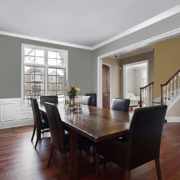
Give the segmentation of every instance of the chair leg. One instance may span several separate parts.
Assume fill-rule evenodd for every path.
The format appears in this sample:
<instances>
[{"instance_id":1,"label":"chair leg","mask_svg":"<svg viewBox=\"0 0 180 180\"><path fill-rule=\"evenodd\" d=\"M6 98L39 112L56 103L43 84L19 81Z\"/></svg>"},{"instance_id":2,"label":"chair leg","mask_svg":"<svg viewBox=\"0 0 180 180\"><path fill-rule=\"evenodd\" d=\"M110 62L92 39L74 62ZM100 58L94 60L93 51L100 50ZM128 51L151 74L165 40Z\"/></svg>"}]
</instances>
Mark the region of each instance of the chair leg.
<instances>
[{"instance_id":1,"label":"chair leg","mask_svg":"<svg viewBox=\"0 0 180 180\"><path fill-rule=\"evenodd\" d=\"M51 163L52 158L54 150L54 146L52 144L51 149L50 155L48 161L47 167L48 169Z\"/></svg>"},{"instance_id":2,"label":"chair leg","mask_svg":"<svg viewBox=\"0 0 180 180\"><path fill-rule=\"evenodd\" d=\"M35 133L36 129L35 125L33 128L33 132L31 140L32 143Z\"/></svg>"},{"instance_id":3,"label":"chair leg","mask_svg":"<svg viewBox=\"0 0 180 180\"><path fill-rule=\"evenodd\" d=\"M130 180L130 171L124 171L124 180Z\"/></svg>"},{"instance_id":4,"label":"chair leg","mask_svg":"<svg viewBox=\"0 0 180 180\"><path fill-rule=\"evenodd\" d=\"M38 136L35 144L35 150L37 148L38 140L39 142Z\"/></svg>"},{"instance_id":5,"label":"chair leg","mask_svg":"<svg viewBox=\"0 0 180 180\"><path fill-rule=\"evenodd\" d=\"M158 180L162 180L161 172L160 165L159 158L156 158L155 161L156 170L158 178Z\"/></svg>"},{"instance_id":6,"label":"chair leg","mask_svg":"<svg viewBox=\"0 0 180 180\"><path fill-rule=\"evenodd\" d=\"M100 177L99 176L99 172L100 162L100 155L96 152L95 151L96 162L95 166L95 170L96 178Z\"/></svg>"},{"instance_id":7,"label":"chair leg","mask_svg":"<svg viewBox=\"0 0 180 180\"><path fill-rule=\"evenodd\" d=\"M62 176L65 169L66 158L66 154L61 154L60 157L60 165L58 177L58 180L62 180L63 179Z\"/></svg>"}]
</instances>

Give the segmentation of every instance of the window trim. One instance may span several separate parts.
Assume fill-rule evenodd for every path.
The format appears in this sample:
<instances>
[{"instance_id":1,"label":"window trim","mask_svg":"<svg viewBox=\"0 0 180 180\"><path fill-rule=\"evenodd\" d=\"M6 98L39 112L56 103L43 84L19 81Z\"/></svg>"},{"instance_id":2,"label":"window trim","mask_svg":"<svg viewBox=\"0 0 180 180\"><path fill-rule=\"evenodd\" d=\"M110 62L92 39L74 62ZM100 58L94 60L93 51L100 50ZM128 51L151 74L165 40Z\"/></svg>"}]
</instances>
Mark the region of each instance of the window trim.
<instances>
[{"instance_id":1,"label":"window trim","mask_svg":"<svg viewBox=\"0 0 180 180\"><path fill-rule=\"evenodd\" d=\"M25 98L24 91L24 56L25 58L24 49L25 47L30 48L35 48L43 50L45 50L45 55L44 53L45 59L45 65L44 63L45 71L45 81L44 83L46 84L45 86L45 90L44 88L45 94L46 96L48 91L48 86L46 86L47 84L48 82L48 68L50 67L54 67L61 68L65 69L65 82L69 81L68 80L68 50L60 49L56 48L52 48L41 46L30 44L26 44L22 43L21 46L21 98L24 103L24 96ZM64 66L53 66L48 65L47 56L47 52L49 51L56 51L61 52L65 54L64 62ZM41 66L42 68L42 65Z\"/></svg>"}]
</instances>

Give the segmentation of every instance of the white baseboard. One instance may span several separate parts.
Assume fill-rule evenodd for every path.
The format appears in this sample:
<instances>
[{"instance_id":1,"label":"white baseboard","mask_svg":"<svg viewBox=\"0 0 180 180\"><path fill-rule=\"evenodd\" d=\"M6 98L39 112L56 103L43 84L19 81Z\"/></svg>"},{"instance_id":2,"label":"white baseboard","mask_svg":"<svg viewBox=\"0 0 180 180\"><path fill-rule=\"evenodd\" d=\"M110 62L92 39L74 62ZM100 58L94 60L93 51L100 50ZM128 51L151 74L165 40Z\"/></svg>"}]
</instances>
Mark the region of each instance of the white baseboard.
<instances>
[{"instance_id":1,"label":"white baseboard","mask_svg":"<svg viewBox=\"0 0 180 180\"><path fill-rule=\"evenodd\" d=\"M169 122L180 122L180 117L166 117L168 123Z\"/></svg>"},{"instance_id":2,"label":"white baseboard","mask_svg":"<svg viewBox=\"0 0 180 180\"><path fill-rule=\"evenodd\" d=\"M16 127L20 127L24 126L33 125L34 123L32 119L28 119L30 120L16 121L2 122L0 122L0 129L4 129Z\"/></svg>"}]
</instances>

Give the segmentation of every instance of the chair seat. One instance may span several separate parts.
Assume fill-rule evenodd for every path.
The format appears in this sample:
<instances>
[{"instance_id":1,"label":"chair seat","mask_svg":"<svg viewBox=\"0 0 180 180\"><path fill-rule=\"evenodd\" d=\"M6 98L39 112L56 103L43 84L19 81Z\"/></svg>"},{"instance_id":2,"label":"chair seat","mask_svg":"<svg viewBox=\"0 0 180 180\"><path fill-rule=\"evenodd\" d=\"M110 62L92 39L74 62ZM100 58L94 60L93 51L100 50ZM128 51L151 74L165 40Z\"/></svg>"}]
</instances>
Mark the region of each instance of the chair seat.
<instances>
[{"instance_id":1,"label":"chair seat","mask_svg":"<svg viewBox=\"0 0 180 180\"><path fill-rule=\"evenodd\" d=\"M42 129L45 129L49 128L49 125L47 120L46 119L42 119L41 123L42 121L41 126Z\"/></svg>"}]
</instances>

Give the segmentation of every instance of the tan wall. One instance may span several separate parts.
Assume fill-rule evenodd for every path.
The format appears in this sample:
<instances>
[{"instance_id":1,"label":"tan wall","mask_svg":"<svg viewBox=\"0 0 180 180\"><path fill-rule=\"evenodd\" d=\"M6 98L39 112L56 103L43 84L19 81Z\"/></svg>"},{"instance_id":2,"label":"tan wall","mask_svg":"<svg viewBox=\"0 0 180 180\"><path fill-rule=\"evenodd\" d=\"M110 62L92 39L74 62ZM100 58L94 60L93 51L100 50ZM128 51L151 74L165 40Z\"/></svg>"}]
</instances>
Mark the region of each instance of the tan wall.
<instances>
[{"instance_id":1,"label":"tan wall","mask_svg":"<svg viewBox=\"0 0 180 180\"><path fill-rule=\"evenodd\" d=\"M118 61L116 59L112 59L108 58L109 59L103 59L103 63L108 64L106 65L110 65L110 91L111 95L110 100L110 105L112 101L112 99L116 98L120 98L120 69Z\"/></svg>"},{"instance_id":2,"label":"tan wall","mask_svg":"<svg viewBox=\"0 0 180 180\"><path fill-rule=\"evenodd\" d=\"M122 68L123 66L123 65L132 63L137 62L143 61L145 60L149 60L149 69L148 71L149 83L153 81L154 81L154 53L152 52L148 52L150 53L146 53L138 55L125 58L121 59L120 60L120 64ZM123 68L121 71L120 78L121 76L120 83L121 81L120 85L121 89L120 88L121 96L122 98L123 96Z\"/></svg>"},{"instance_id":3,"label":"tan wall","mask_svg":"<svg viewBox=\"0 0 180 180\"><path fill-rule=\"evenodd\" d=\"M166 82L180 67L180 38L175 38L177 39L172 39L168 40L152 45L152 46L154 49L154 80L155 84L154 89L154 93L155 97L159 97L160 95L160 84L162 84Z\"/></svg>"}]
</instances>

